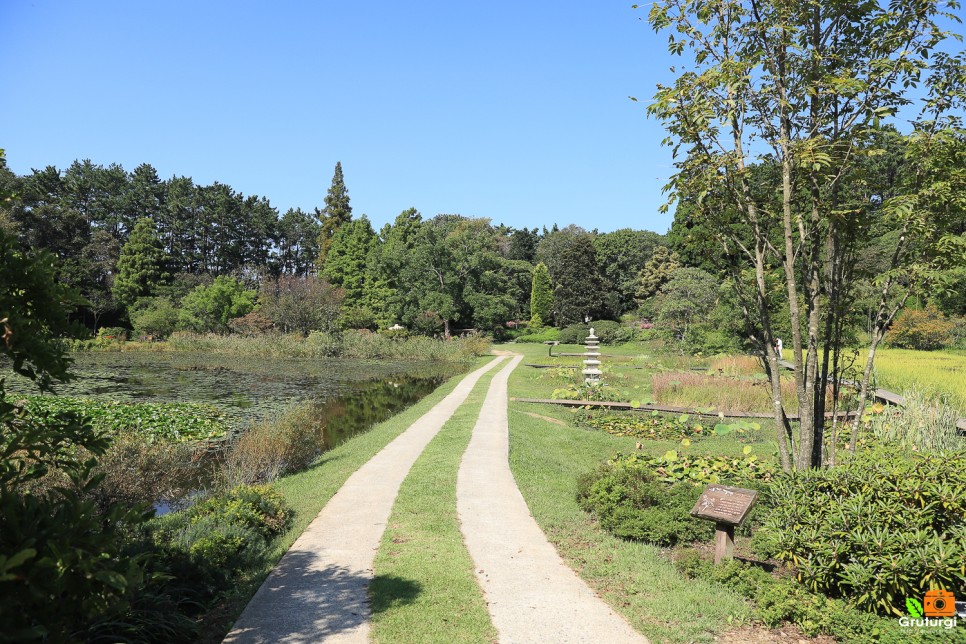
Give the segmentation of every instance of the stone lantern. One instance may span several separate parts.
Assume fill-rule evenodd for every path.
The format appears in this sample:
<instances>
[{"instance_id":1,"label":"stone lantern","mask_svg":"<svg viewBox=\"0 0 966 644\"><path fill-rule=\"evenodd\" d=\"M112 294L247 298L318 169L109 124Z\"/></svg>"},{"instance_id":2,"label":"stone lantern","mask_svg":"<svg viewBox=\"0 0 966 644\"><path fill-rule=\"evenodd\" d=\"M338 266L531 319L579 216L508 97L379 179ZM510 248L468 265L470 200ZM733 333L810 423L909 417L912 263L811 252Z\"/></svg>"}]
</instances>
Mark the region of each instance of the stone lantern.
<instances>
[{"instance_id":1,"label":"stone lantern","mask_svg":"<svg viewBox=\"0 0 966 644\"><path fill-rule=\"evenodd\" d=\"M584 368L582 372L584 376L585 383L589 385L600 385L602 373L600 369L599 339L594 333L594 329L590 328L589 335L585 340L586 349L584 355L585 359L583 360Z\"/></svg>"}]
</instances>

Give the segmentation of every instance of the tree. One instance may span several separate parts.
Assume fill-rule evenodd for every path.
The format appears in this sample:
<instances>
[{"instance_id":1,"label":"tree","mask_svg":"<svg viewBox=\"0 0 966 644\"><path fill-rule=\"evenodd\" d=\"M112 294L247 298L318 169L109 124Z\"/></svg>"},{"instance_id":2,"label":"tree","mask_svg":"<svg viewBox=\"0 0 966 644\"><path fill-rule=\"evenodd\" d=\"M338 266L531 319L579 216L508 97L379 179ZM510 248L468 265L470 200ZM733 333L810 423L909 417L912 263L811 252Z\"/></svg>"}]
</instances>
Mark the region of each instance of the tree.
<instances>
[{"instance_id":1,"label":"tree","mask_svg":"<svg viewBox=\"0 0 966 644\"><path fill-rule=\"evenodd\" d=\"M196 332L228 333L229 329L229 322L250 312L255 306L257 295L255 291L249 290L237 279L225 276L217 276L211 285L195 287L182 301L179 316L179 327Z\"/></svg>"},{"instance_id":2,"label":"tree","mask_svg":"<svg viewBox=\"0 0 966 644\"><path fill-rule=\"evenodd\" d=\"M346 222L335 233L321 273L335 286L343 289L345 296L345 306L352 308L362 306L367 272L367 262L373 247L377 241L376 236L367 217L363 215L360 219Z\"/></svg>"},{"instance_id":3,"label":"tree","mask_svg":"<svg viewBox=\"0 0 966 644\"><path fill-rule=\"evenodd\" d=\"M637 301L641 303L657 294L661 288L671 277L674 272L681 267L677 254L671 251L666 247L660 246L655 249L651 257L636 275L636 286L635 297Z\"/></svg>"},{"instance_id":4,"label":"tree","mask_svg":"<svg viewBox=\"0 0 966 644\"><path fill-rule=\"evenodd\" d=\"M618 316L635 308L635 298L638 286L637 279L638 274L657 249L663 247L666 242L661 235L654 232L625 228L609 233L599 234L594 239L594 244L603 275L609 284L613 285L612 298L609 307L614 315Z\"/></svg>"},{"instance_id":5,"label":"tree","mask_svg":"<svg viewBox=\"0 0 966 644\"><path fill-rule=\"evenodd\" d=\"M367 261L367 276L365 284L364 306L373 313L375 320L380 327L388 327L412 317L418 313L418 294L413 288L405 288L402 275L413 260L413 251L422 222L421 214L413 207L400 213L391 225L387 224L380 230L380 237L373 246Z\"/></svg>"},{"instance_id":6,"label":"tree","mask_svg":"<svg viewBox=\"0 0 966 644\"><path fill-rule=\"evenodd\" d=\"M278 272L302 276L306 276L314 266L318 256L318 239L320 231L320 224L314 216L297 209L290 209L279 219L276 229L277 258Z\"/></svg>"},{"instance_id":7,"label":"tree","mask_svg":"<svg viewBox=\"0 0 966 644\"><path fill-rule=\"evenodd\" d=\"M126 307L132 305L139 297L150 296L155 288L164 282L167 277L165 266L165 256L152 219L142 218L136 224L128 240L121 249L117 264L117 274L112 289L116 300Z\"/></svg>"},{"instance_id":8,"label":"tree","mask_svg":"<svg viewBox=\"0 0 966 644\"><path fill-rule=\"evenodd\" d=\"M866 240L872 212L901 232L887 272L878 277L872 341L860 387L859 405L864 405L876 347L913 286L923 283L945 243L944 224L950 208L936 208L936 159L950 122L944 115L960 106L965 76L960 58L935 50L946 36L935 21L944 8L957 6L937 0L885 4L832 0L806 3L777 0L750 3L739 0L665 0L653 5L648 18L655 30L670 30L669 51L689 57L672 86L660 86L649 112L663 121L669 133L668 142L682 157L667 189L692 201L696 216L706 219L737 279L748 268L754 277L742 306L754 331L752 338L770 376L780 456L785 470L821 466L823 459L827 385L839 381L843 339L850 314L856 254ZM910 102L910 90L924 79L925 101L909 145L919 167L909 174L903 193L878 204L860 201L848 186L857 179L864 158L880 154L874 135L876 127ZM772 346L775 334L771 317L776 293L770 289L768 275L774 265L781 272L791 334L791 351L800 418L800 435L796 443L781 400L778 359ZM747 223L750 235L735 235L728 212L704 201L707 196L724 196ZM776 173L776 190L756 190L748 160L753 158ZM948 203L955 199L950 192L937 198Z\"/></svg>"},{"instance_id":9,"label":"tree","mask_svg":"<svg viewBox=\"0 0 966 644\"><path fill-rule=\"evenodd\" d=\"M301 276L283 275L273 279L264 279L261 284L258 301L260 312L271 320L280 331L305 334L313 330L330 331L335 330L336 322L344 296L342 289L334 287L324 280L314 276Z\"/></svg>"},{"instance_id":10,"label":"tree","mask_svg":"<svg viewBox=\"0 0 966 644\"><path fill-rule=\"evenodd\" d=\"M710 315L716 304L719 282L713 275L699 268L678 268L671 272L670 277L660 290L657 320L661 328L667 329L680 341L685 340L694 325L706 319Z\"/></svg>"},{"instance_id":11,"label":"tree","mask_svg":"<svg viewBox=\"0 0 966 644\"><path fill-rule=\"evenodd\" d=\"M607 286L601 274L592 237L589 233L573 235L561 243L556 261L558 266L556 275L550 270L555 286L554 293L554 318L557 326L565 326L569 324L584 322L587 317L598 319L606 313Z\"/></svg>"},{"instance_id":12,"label":"tree","mask_svg":"<svg viewBox=\"0 0 966 644\"><path fill-rule=\"evenodd\" d=\"M325 261L334 236L340 227L351 220L351 211L350 200L344 180L341 162L337 162L335 168L331 185L324 200L325 206L321 211L316 210L316 214L321 223L318 245L319 250L317 261L320 267L324 266Z\"/></svg>"},{"instance_id":13,"label":"tree","mask_svg":"<svg viewBox=\"0 0 966 644\"><path fill-rule=\"evenodd\" d=\"M490 321L507 315L514 305L492 280L495 276L494 271L499 265L499 258L494 249L494 232L487 219L470 219L457 215L439 215L433 219L422 223L414 239L410 261L403 265L400 287L414 295L416 307L407 311L410 324L424 312L430 312L442 318L445 337L451 336L452 323L463 320L472 320L474 307L480 310L487 308L486 319Z\"/></svg>"},{"instance_id":14,"label":"tree","mask_svg":"<svg viewBox=\"0 0 966 644\"><path fill-rule=\"evenodd\" d=\"M545 264L539 262L533 270L530 306L530 327L538 328L550 321L554 305L552 285L549 272Z\"/></svg>"}]
</instances>

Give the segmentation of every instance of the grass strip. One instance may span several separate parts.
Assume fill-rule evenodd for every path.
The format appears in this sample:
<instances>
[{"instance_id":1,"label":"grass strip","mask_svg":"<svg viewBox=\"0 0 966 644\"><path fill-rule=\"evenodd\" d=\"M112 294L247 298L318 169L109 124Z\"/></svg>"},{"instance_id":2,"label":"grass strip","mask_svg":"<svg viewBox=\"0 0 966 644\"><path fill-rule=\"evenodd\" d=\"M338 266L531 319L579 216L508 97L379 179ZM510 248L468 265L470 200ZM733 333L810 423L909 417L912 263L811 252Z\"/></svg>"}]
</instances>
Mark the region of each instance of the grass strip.
<instances>
[{"instance_id":1,"label":"grass strip","mask_svg":"<svg viewBox=\"0 0 966 644\"><path fill-rule=\"evenodd\" d=\"M619 450L633 451L636 439L565 427L520 412L532 412L534 406L510 402L510 464L518 485L535 519L566 562L616 610L625 616L631 624L654 642L688 642L713 641L715 635L750 617L750 610L745 602L724 588L701 581L684 579L662 555L660 549L646 544L618 539L600 529L596 522L578 506L576 499L576 479ZM510 396L526 396L528 374L524 368L518 368L510 378ZM567 421L569 413L547 409L542 414Z\"/></svg>"},{"instance_id":2,"label":"grass strip","mask_svg":"<svg viewBox=\"0 0 966 644\"><path fill-rule=\"evenodd\" d=\"M260 585L285 553L331 498L354 472L452 391L467 374L462 374L452 378L411 407L322 455L318 461L306 470L280 479L273 484L296 513L292 527L276 541L262 568L255 571L239 585L237 592L226 599L220 608L207 615L200 641L220 642ZM491 355L477 359L467 373L494 359Z\"/></svg>"},{"instance_id":3,"label":"grass strip","mask_svg":"<svg viewBox=\"0 0 966 644\"><path fill-rule=\"evenodd\" d=\"M496 631L491 622L483 595L474 574L472 560L463 543L456 506L456 481L461 458L467 447L489 385L503 364L481 378L468 398L432 441L414 465L401 488L374 564L375 578L370 588L373 610L372 638L374 642L412 643L496 642Z\"/></svg>"}]
</instances>

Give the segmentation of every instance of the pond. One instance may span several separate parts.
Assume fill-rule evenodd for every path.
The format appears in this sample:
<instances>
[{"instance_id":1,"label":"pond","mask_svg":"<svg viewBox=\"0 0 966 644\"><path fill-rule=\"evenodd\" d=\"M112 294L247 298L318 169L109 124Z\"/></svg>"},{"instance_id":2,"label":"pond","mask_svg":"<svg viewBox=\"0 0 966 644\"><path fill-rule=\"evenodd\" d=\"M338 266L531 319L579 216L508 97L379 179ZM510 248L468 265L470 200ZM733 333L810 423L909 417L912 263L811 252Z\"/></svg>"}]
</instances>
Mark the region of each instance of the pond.
<instances>
[{"instance_id":1,"label":"pond","mask_svg":"<svg viewBox=\"0 0 966 644\"><path fill-rule=\"evenodd\" d=\"M228 414L234 430L243 430L253 423L273 416L298 403L310 403L327 418L326 447L330 448L402 410L432 391L447 378L465 371L467 365L433 362L369 361L340 359L312 360L260 359L213 354L126 352L74 353L73 381L55 386L56 393L63 396L89 397L126 402L196 402L212 404ZM7 391L12 394L37 393L30 380L11 376L7 381Z\"/></svg>"}]
</instances>

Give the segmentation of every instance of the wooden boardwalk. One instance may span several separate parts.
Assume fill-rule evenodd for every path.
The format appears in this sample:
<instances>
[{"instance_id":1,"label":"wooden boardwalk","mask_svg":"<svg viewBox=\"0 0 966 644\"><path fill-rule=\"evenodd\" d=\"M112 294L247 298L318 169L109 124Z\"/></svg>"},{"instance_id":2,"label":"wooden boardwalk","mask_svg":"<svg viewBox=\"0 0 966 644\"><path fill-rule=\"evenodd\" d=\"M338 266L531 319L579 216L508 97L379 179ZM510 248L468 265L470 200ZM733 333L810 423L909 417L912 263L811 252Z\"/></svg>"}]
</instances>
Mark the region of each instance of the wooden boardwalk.
<instances>
[{"instance_id":1,"label":"wooden boardwalk","mask_svg":"<svg viewBox=\"0 0 966 644\"><path fill-rule=\"evenodd\" d=\"M635 406L625 402L595 401L560 399L544 399L522 398L513 397L509 400L517 402L541 404L551 404L572 407L580 407L598 409L607 409L623 411L638 411L643 412L652 411L693 415L703 417L748 418L763 419L774 418L774 414L770 412L740 412L718 411L705 411L689 408L662 405L646 404ZM838 412L838 418L854 417L856 412ZM799 420L798 415L787 415L788 420ZM832 413L828 412L825 417L832 418Z\"/></svg>"}]
</instances>

